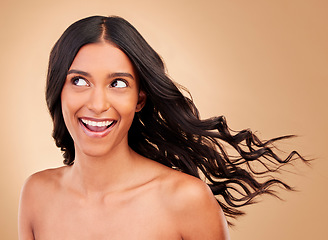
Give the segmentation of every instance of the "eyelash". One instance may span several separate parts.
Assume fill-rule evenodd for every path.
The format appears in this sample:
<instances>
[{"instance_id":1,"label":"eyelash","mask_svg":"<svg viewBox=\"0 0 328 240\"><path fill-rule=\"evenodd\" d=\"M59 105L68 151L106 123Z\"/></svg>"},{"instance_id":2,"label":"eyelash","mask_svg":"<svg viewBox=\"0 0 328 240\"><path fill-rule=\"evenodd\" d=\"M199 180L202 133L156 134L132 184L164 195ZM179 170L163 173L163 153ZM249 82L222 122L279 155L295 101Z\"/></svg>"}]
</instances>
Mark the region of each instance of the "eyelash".
<instances>
[{"instance_id":1,"label":"eyelash","mask_svg":"<svg viewBox=\"0 0 328 240\"><path fill-rule=\"evenodd\" d=\"M120 81L122 82L127 86L123 87L117 87L120 88L124 88L129 86L128 82L126 80L122 79L116 79L114 80L110 83L111 88L112 87L114 86L111 86L115 83L116 83Z\"/></svg>"},{"instance_id":2,"label":"eyelash","mask_svg":"<svg viewBox=\"0 0 328 240\"><path fill-rule=\"evenodd\" d=\"M89 84L87 80L82 77L78 76L74 77L71 79L72 84L76 86L80 86L82 85L78 85L75 81L77 80L81 80L80 79L84 81L85 81L85 82L89 87Z\"/></svg>"},{"instance_id":3,"label":"eyelash","mask_svg":"<svg viewBox=\"0 0 328 240\"><path fill-rule=\"evenodd\" d=\"M71 79L72 84L76 86L81 86L83 85L78 85L76 82L76 81L81 79L82 80L86 83L87 86L91 86L90 85L86 79L80 76L76 76ZM119 82L123 82L126 86L122 87L116 87L119 88L124 88L129 86L128 81L127 81L124 79L117 79L113 80L110 84L110 87L116 88L112 85L115 83Z\"/></svg>"}]
</instances>

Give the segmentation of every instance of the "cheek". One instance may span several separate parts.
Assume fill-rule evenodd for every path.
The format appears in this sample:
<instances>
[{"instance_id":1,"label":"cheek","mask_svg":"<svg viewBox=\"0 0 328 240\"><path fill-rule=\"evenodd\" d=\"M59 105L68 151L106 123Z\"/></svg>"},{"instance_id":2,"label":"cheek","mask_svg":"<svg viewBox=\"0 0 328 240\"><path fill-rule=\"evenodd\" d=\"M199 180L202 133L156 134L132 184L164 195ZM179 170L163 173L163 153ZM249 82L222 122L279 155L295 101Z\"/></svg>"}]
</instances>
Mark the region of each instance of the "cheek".
<instances>
[{"instance_id":1,"label":"cheek","mask_svg":"<svg viewBox=\"0 0 328 240\"><path fill-rule=\"evenodd\" d=\"M123 96L123 95L119 97L115 97L111 99L112 106L119 112L123 115L134 113L136 110L136 106L138 101L138 97L133 94L134 95L129 95Z\"/></svg>"},{"instance_id":2,"label":"cheek","mask_svg":"<svg viewBox=\"0 0 328 240\"><path fill-rule=\"evenodd\" d=\"M76 98L75 94L70 91L66 90L68 89L64 87L62 91L61 98L62 113L64 118L65 123L67 126L69 122L71 117L74 116L74 115L77 110L79 105L79 101L82 99L77 97Z\"/></svg>"},{"instance_id":3,"label":"cheek","mask_svg":"<svg viewBox=\"0 0 328 240\"><path fill-rule=\"evenodd\" d=\"M64 121L64 122L66 126L70 133L71 131L71 126L70 128L71 124L70 115L71 110L69 109L71 109L69 105L66 103L68 102L64 100L66 99L62 99L62 105L61 103L62 109L62 113Z\"/></svg>"},{"instance_id":4,"label":"cheek","mask_svg":"<svg viewBox=\"0 0 328 240\"><path fill-rule=\"evenodd\" d=\"M65 124L66 124L66 126L68 125L68 121L69 121L72 110L72 107L68 104L67 103L64 99L64 102L62 99L62 112Z\"/></svg>"}]
</instances>

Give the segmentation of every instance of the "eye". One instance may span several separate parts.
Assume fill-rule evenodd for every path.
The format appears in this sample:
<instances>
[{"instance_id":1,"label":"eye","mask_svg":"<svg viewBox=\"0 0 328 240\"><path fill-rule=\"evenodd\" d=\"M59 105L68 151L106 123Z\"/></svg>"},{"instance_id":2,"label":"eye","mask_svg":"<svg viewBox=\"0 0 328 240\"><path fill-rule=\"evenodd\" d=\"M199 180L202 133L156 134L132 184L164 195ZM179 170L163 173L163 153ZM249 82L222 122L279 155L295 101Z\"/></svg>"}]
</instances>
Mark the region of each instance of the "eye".
<instances>
[{"instance_id":1,"label":"eye","mask_svg":"<svg viewBox=\"0 0 328 240\"><path fill-rule=\"evenodd\" d=\"M81 77L75 77L72 79L72 83L77 86L89 86L89 85L86 80Z\"/></svg>"},{"instance_id":2,"label":"eye","mask_svg":"<svg viewBox=\"0 0 328 240\"><path fill-rule=\"evenodd\" d=\"M125 80L121 79L117 79L113 81L110 86L116 88L124 88L128 86L128 84Z\"/></svg>"}]
</instances>

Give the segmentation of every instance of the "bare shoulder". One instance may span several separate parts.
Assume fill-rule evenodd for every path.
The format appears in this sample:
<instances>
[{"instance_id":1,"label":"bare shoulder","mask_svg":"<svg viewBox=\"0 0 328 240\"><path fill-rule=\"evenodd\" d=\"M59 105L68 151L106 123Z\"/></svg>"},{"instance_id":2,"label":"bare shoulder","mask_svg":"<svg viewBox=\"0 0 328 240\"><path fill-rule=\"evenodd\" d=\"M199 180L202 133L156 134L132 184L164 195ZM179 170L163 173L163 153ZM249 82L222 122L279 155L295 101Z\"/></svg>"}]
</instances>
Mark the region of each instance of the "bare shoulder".
<instances>
[{"instance_id":1,"label":"bare shoulder","mask_svg":"<svg viewBox=\"0 0 328 240\"><path fill-rule=\"evenodd\" d=\"M22 194L27 191L30 192L39 191L43 191L44 189L45 188L54 187L59 184L61 177L63 174L66 167L61 167L59 168L49 169L38 172L33 174L27 178L23 186L22 190Z\"/></svg>"},{"instance_id":2,"label":"bare shoulder","mask_svg":"<svg viewBox=\"0 0 328 240\"><path fill-rule=\"evenodd\" d=\"M38 172L33 174L27 178L23 186L21 191L20 206L28 205L31 212L33 211L33 207L39 205L41 201L42 201L46 198L51 195L51 193L56 191L60 185L61 179L64 173L66 167L61 167L59 168L49 169Z\"/></svg>"},{"instance_id":3,"label":"bare shoulder","mask_svg":"<svg viewBox=\"0 0 328 240\"><path fill-rule=\"evenodd\" d=\"M229 239L228 229L226 220L222 210L207 184L201 180L192 176L174 170L168 175L165 185L165 197L164 197L167 209L172 213L173 218L177 225L183 239L188 240L208 239L211 240L224 240Z\"/></svg>"},{"instance_id":4,"label":"bare shoulder","mask_svg":"<svg viewBox=\"0 0 328 240\"><path fill-rule=\"evenodd\" d=\"M34 174L29 177L25 182L22 188L20 199L19 208L19 222L18 227L19 239L34 239L33 232L33 222L36 216L40 211L40 206L45 199L51 195L50 193L54 191L59 182L60 177L63 173L64 168L59 168L55 169L51 169L42 171Z\"/></svg>"}]
</instances>

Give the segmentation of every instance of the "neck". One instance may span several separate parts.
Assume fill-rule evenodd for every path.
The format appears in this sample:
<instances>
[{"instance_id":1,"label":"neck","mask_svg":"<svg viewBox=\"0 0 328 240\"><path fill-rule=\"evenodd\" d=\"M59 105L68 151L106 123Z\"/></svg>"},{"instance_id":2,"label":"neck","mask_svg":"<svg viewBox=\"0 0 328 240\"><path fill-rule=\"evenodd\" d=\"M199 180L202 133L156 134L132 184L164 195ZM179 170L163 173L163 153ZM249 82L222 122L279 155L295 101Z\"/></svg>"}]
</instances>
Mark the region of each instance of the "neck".
<instances>
[{"instance_id":1,"label":"neck","mask_svg":"<svg viewBox=\"0 0 328 240\"><path fill-rule=\"evenodd\" d=\"M95 193L97 194L101 193L105 193L122 190L127 187L129 183L133 182L134 170L140 156L127 146L127 148L109 152L111 153L104 156L88 156L80 151L76 151L76 157L73 165L71 168L71 180L75 187L77 187L80 192L87 195Z\"/></svg>"}]
</instances>

